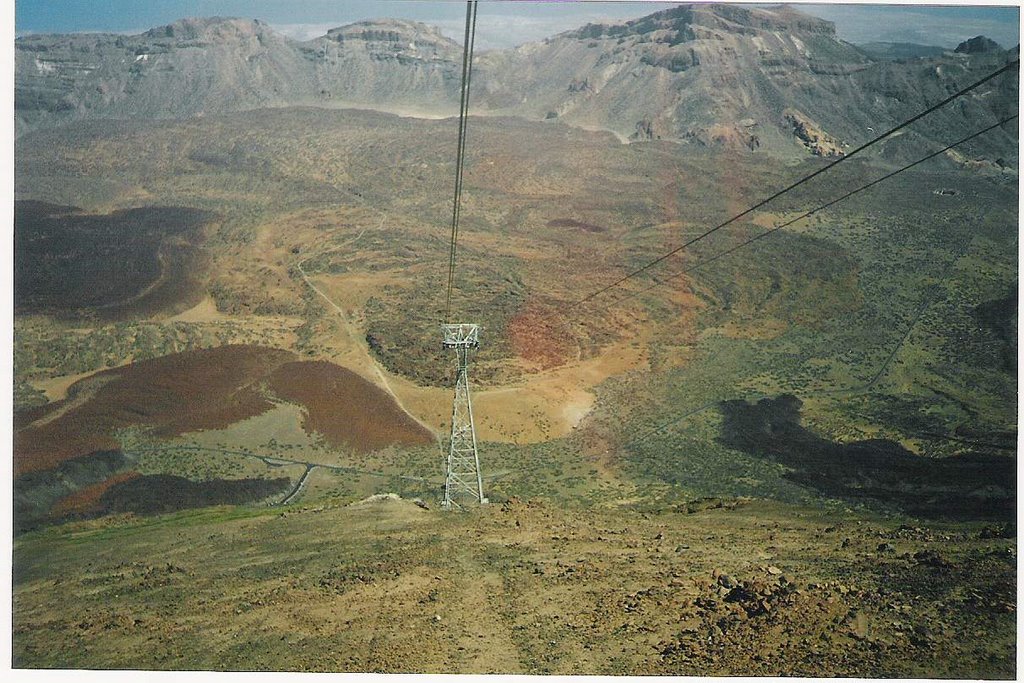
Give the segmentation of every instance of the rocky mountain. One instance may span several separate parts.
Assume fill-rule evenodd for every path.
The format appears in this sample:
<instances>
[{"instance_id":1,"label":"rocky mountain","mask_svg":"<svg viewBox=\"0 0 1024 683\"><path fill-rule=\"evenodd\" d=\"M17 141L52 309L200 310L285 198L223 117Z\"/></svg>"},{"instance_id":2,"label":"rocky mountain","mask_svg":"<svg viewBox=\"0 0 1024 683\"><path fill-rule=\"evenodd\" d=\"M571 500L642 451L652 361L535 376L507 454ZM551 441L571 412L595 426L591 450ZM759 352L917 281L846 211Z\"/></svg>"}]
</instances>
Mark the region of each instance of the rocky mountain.
<instances>
[{"instance_id":1,"label":"rocky mountain","mask_svg":"<svg viewBox=\"0 0 1024 683\"><path fill-rule=\"evenodd\" d=\"M798 110L788 111L789 99L780 91L779 82L802 81L817 89L823 77L846 75L867 67L871 60L851 45L835 40L833 24L784 8L771 11L728 5L682 6L620 25L589 25L539 44L526 46L481 60L486 70L484 99L491 107L615 130L632 139L667 138L756 149L765 143L792 142L792 132L782 132L787 113L803 121L808 118ZM549 87L558 82L566 84L561 88Z\"/></svg>"},{"instance_id":2,"label":"rocky mountain","mask_svg":"<svg viewBox=\"0 0 1024 683\"><path fill-rule=\"evenodd\" d=\"M462 49L460 45L445 37L435 28L417 22L389 20L358 23L330 30L327 35L304 44L300 48L305 55L313 57L317 89L315 97L321 100L330 100L336 97L347 103L363 104L372 107L378 105L425 110L446 109L458 100L460 86Z\"/></svg>"},{"instance_id":3,"label":"rocky mountain","mask_svg":"<svg viewBox=\"0 0 1024 683\"><path fill-rule=\"evenodd\" d=\"M479 55L474 72L472 110L476 114L521 116L608 130L629 140L665 139L789 156L812 154L834 156L1006 63L1014 54L979 36L957 50L903 63L881 58L837 38L833 24L785 7L702 5L684 5L621 24L593 24L534 43ZM363 22L335 29L309 42L292 41L256 19L186 19L136 36L101 34L29 36L16 40L16 119L19 133L82 118L174 118L286 105L351 106L428 115L453 115L457 107L461 61L461 46L425 24L394 20ZM955 135L1017 108L1017 77L999 79L928 122L915 136L947 143ZM1006 136L988 138L1006 160Z\"/></svg>"},{"instance_id":4,"label":"rocky mountain","mask_svg":"<svg viewBox=\"0 0 1024 683\"><path fill-rule=\"evenodd\" d=\"M260 21L215 18L209 19L187 19L134 36L103 34L76 34L64 36L30 36L16 40L16 116L19 127L37 127L68 119L91 118L175 118L264 106L284 105L292 102L297 84L295 79L310 71L295 45Z\"/></svg>"},{"instance_id":5,"label":"rocky mountain","mask_svg":"<svg viewBox=\"0 0 1024 683\"><path fill-rule=\"evenodd\" d=\"M477 95L488 109L533 117L558 118L573 124L611 129L633 140L656 138L688 140L701 144L798 154L804 150L831 157L912 115L1002 65L1008 57L1004 51L940 56L907 65L875 60L856 47L837 38L834 25L784 6L770 9L727 5L682 6L619 25L590 25L539 43L481 57L482 82ZM965 131L964 121L992 121L994 108L1016 109L1016 76L1001 80L964 101L955 111L943 113L926 137L949 141L946 131Z\"/></svg>"},{"instance_id":6,"label":"rocky mountain","mask_svg":"<svg viewBox=\"0 0 1024 683\"><path fill-rule=\"evenodd\" d=\"M16 119L19 132L82 118L175 118L267 107L312 104L355 106L391 105L427 108L444 106L458 96L461 47L426 25L394 20L356 24L332 30L325 36L302 44L279 34L259 20L208 18L183 20L133 36L106 34L34 35L16 40Z\"/></svg>"}]
</instances>

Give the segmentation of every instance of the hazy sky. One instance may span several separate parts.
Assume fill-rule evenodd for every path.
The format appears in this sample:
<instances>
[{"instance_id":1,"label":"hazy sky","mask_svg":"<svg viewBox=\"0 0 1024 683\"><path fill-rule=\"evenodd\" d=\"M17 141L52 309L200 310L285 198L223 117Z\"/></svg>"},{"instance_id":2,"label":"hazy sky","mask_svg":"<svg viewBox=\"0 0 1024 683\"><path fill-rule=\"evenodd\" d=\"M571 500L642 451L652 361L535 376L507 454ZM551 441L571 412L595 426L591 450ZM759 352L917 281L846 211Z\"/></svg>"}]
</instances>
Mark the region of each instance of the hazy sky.
<instances>
[{"instance_id":1,"label":"hazy sky","mask_svg":"<svg viewBox=\"0 0 1024 683\"><path fill-rule=\"evenodd\" d=\"M16 0L16 33L103 31L135 33L188 16L237 16L263 19L282 32L295 38L306 39L324 34L328 28L369 18L400 17L431 23L460 41L465 3L460 0L163 0L154 3L141 0ZM840 38L859 43L872 41L915 42L951 47L967 38L983 33L1008 48L1019 43L1019 7L1015 5L997 7L972 5L939 7L916 4L863 5L815 4L801 5L802 11L834 21ZM679 4L658 2L587 1L583 2L539 2L532 0L481 0L478 19L477 44L480 49L504 47L539 39L592 22L608 22L633 18Z\"/></svg>"}]
</instances>

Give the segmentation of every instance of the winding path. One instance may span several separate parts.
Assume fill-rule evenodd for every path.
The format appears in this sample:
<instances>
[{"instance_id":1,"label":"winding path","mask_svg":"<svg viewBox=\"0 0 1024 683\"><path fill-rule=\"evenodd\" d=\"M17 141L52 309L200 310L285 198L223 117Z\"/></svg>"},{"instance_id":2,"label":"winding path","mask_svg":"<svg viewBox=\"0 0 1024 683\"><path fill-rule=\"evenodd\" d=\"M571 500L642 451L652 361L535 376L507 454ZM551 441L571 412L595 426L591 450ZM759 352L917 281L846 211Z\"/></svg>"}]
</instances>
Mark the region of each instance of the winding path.
<instances>
[{"instance_id":1,"label":"winding path","mask_svg":"<svg viewBox=\"0 0 1024 683\"><path fill-rule=\"evenodd\" d=\"M285 505L289 503L300 493L307 481L310 474L315 466L311 465L307 465L305 470L291 491L281 500L276 505Z\"/></svg>"},{"instance_id":2,"label":"winding path","mask_svg":"<svg viewBox=\"0 0 1024 683\"><path fill-rule=\"evenodd\" d=\"M379 385L392 397L396 404L404 413L429 432L436 435L436 430L407 409L399 397L394 391L379 364L370 352L365 340L345 311L311 280L303 267L306 262L313 258L337 252L356 243L368 229L363 228L358 235L331 249L308 256L296 264L297 270L304 282L334 310L342 321L342 326L355 348L359 349L360 353L368 367L372 369L379 381ZM380 223L376 229L380 230L384 226L387 216L382 213Z\"/></svg>"},{"instance_id":3,"label":"winding path","mask_svg":"<svg viewBox=\"0 0 1024 683\"><path fill-rule=\"evenodd\" d=\"M300 493L312 471L317 467L332 471L354 474L440 485L444 483L443 478L420 477L411 475L393 474L345 466L298 460L274 455L265 455L249 451L218 448L182 444L150 447L122 447L126 454L154 453L180 450L238 456L256 459L271 467L277 467L285 465L302 465L306 469L293 488L279 501L273 505L285 505ZM512 471L507 469L489 473L484 476L484 480L493 481L502 478Z\"/></svg>"}]
</instances>

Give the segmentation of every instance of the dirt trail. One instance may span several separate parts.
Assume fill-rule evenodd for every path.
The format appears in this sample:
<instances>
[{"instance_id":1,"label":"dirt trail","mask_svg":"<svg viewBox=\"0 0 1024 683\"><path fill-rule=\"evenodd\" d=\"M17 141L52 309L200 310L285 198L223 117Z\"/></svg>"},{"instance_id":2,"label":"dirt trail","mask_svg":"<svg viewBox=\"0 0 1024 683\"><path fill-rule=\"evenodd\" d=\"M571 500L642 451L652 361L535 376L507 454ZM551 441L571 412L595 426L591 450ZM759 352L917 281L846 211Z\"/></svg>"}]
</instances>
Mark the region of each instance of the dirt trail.
<instances>
[{"instance_id":1,"label":"dirt trail","mask_svg":"<svg viewBox=\"0 0 1024 683\"><path fill-rule=\"evenodd\" d=\"M648 362L646 347L650 332L642 327L640 332L608 346L597 356L583 360L575 360L551 369L528 371L523 380L517 385L485 388L473 385L472 390L478 437L483 440L510 443L536 443L563 436L571 432L590 411L596 399L593 388L611 376L646 366ZM346 344L330 357L332 361L356 372L394 396L404 411L416 416L420 424L435 425L434 430L450 421L452 389L447 387L425 387L387 371L372 356L354 315L347 312L358 308L363 295L384 284L379 276L345 275L324 282L307 280L320 297L327 301L343 322Z\"/></svg>"},{"instance_id":2,"label":"dirt trail","mask_svg":"<svg viewBox=\"0 0 1024 683\"><path fill-rule=\"evenodd\" d=\"M589 412L597 398L592 391L593 387L613 375L646 365L646 331L610 346L596 357L571 362L555 368L530 373L522 383L514 386L481 389L473 388L474 407L479 438L486 441L521 443L535 443L563 436L572 431ZM380 387L393 397L403 411L432 432L436 433L450 420L451 388L423 387L403 377L388 372L372 355L354 312L358 309L362 296L384 284L378 276L345 275L329 279L308 275L302 266L310 259L352 247L366 230L327 251L308 256L297 264L297 269L304 282L336 313L345 333L342 344L331 357L332 361L355 372Z\"/></svg>"},{"instance_id":3,"label":"dirt trail","mask_svg":"<svg viewBox=\"0 0 1024 683\"><path fill-rule=\"evenodd\" d=\"M400 397L393 389L387 376L371 353L365 339L348 313L308 276L302 266L314 256L309 256L298 263L296 267L305 284L324 300L339 317L342 327L351 343L351 348L355 353L346 354L346 360L354 361L353 366L346 363L340 363L381 387L391 396L402 411L428 431L435 433L436 429L425 422L407 408ZM365 227L353 238L329 250L313 255L320 256L339 251L356 243L366 231ZM378 229L383 228L386 220L386 214L382 214Z\"/></svg>"},{"instance_id":4,"label":"dirt trail","mask_svg":"<svg viewBox=\"0 0 1024 683\"><path fill-rule=\"evenodd\" d=\"M455 631L453 641L456 645L458 656L453 664L456 671L466 674L490 674L524 670L520 652L511 630L501 614L508 606L509 600L500 574L474 556L470 548L462 548L454 564L458 568L453 577L467 577L467 580L458 582L455 594L451 599L450 613L461 615L459 619L451 628Z\"/></svg>"}]
</instances>

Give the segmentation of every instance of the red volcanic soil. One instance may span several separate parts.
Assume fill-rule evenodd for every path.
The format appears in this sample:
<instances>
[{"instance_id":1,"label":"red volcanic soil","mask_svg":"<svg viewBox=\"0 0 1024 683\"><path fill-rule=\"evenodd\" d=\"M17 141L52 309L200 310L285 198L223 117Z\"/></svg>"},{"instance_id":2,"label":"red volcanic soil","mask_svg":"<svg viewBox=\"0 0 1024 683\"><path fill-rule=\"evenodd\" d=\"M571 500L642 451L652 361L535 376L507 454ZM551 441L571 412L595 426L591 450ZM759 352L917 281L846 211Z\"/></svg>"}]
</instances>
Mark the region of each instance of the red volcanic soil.
<instances>
[{"instance_id":1,"label":"red volcanic soil","mask_svg":"<svg viewBox=\"0 0 1024 683\"><path fill-rule=\"evenodd\" d=\"M431 433L401 410L394 400L382 390L349 370L325 361L289 362L276 369L269 378L272 391L282 399L305 406L307 413L302 426L307 433L318 432L334 446L346 446L366 453L392 444L413 445L429 444L434 440Z\"/></svg>"},{"instance_id":2,"label":"red volcanic soil","mask_svg":"<svg viewBox=\"0 0 1024 683\"><path fill-rule=\"evenodd\" d=\"M559 366L570 360L573 350L573 344L569 336L569 331L555 308L535 302L528 302L520 308L507 324L507 333L514 352L523 359L538 364L543 370Z\"/></svg>"},{"instance_id":3,"label":"red volcanic soil","mask_svg":"<svg viewBox=\"0 0 1024 683\"><path fill-rule=\"evenodd\" d=\"M65 461L97 451L117 449L114 432L135 425L150 427L154 436L172 436L187 432L222 428L262 413L274 406L265 396L267 385L281 398L306 406L305 430L319 432L333 444L369 451L394 443L410 445L431 443L432 434L407 415L385 392L347 370L327 362L298 362L296 356L288 351L248 345L233 345L175 354L97 373L72 385L66 400L18 415L15 421L14 448L14 476L51 469Z\"/></svg>"},{"instance_id":4,"label":"red volcanic soil","mask_svg":"<svg viewBox=\"0 0 1024 683\"><path fill-rule=\"evenodd\" d=\"M191 351L139 362L93 375L72 385L68 398L53 405L43 414L33 411L31 424L19 418L20 428L14 434L14 476L52 468L66 460L100 450L118 448L112 436L114 431L133 425L153 426L155 435L168 436L196 430L220 428L266 411L273 405L258 392L258 385L273 368L296 358L291 352L254 346L230 345L211 349ZM79 392L91 392L83 400Z\"/></svg>"}]
</instances>

